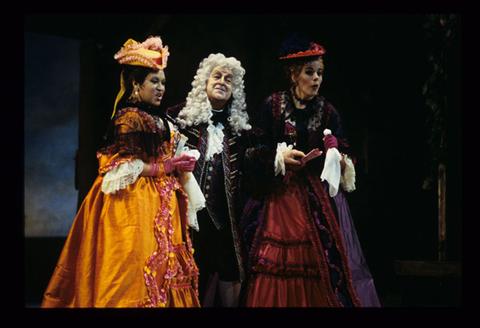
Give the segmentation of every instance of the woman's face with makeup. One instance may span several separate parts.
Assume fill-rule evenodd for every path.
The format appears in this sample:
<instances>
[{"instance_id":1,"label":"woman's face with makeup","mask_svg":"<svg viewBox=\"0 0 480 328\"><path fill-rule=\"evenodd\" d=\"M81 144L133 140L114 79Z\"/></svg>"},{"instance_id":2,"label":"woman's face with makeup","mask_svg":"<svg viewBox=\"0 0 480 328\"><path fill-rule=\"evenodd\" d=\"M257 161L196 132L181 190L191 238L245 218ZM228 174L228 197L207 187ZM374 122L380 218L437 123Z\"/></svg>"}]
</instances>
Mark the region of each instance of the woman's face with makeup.
<instances>
[{"instance_id":1,"label":"woman's face with makeup","mask_svg":"<svg viewBox=\"0 0 480 328\"><path fill-rule=\"evenodd\" d=\"M308 100L312 99L316 95L317 95L321 84L323 80L323 66L320 60L315 60L307 63L303 66L301 71L298 75L294 80L298 83L295 91L298 97L299 97L303 100Z\"/></svg>"}]
</instances>

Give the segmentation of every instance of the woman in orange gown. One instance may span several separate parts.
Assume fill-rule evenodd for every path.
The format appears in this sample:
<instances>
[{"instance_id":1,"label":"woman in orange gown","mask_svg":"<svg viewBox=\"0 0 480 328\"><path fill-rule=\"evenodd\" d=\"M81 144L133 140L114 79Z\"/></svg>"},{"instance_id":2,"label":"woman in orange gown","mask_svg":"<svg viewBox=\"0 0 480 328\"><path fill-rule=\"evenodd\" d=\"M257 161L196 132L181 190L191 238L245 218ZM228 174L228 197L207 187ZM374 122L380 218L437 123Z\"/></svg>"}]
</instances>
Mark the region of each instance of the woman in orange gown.
<instances>
[{"instance_id":1,"label":"woman in orange gown","mask_svg":"<svg viewBox=\"0 0 480 328\"><path fill-rule=\"evenodd\" d=\"M123 67L121 82L122 87L116 101L111 127L112 133L108 134L106 145L97 154L99 161L99 174L78 212L43 299L42 307L199 307L198 294L198 269L194 260L192 246L188 231L188 199L179 182L180 175L193 170L195 158L184 155L174 157L180 136L165 114L158 109L165 90L165 69L169 53L159 37L151 37L142 43L129 39L114 57Z\"/></svg>"}]
</instances>

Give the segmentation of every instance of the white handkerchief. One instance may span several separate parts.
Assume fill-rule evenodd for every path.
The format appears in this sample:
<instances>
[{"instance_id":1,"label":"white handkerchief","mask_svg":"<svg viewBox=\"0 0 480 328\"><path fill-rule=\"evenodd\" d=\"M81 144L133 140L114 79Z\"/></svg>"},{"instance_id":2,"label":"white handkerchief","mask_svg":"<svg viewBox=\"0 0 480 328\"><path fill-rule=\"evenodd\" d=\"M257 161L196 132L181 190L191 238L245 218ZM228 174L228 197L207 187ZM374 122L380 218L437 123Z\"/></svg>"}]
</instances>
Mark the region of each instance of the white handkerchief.
<instances>
[{"instance_id":1,"label":"white handkerchief","mask_svg":"<svg viewBox=\"0 0 480 328\"><path fill-rule=\"evenodd\" d=\"M330 148L327 152L323 172L322 170L321 177L322 181L326 180L329 184L329 193L331 197L337 196L340 180L341 172L341 168L340 163L342 156L336 148ZM331 134L331 132L328 128L324 130L324 135Z\"/></svg>"}]
</instances>

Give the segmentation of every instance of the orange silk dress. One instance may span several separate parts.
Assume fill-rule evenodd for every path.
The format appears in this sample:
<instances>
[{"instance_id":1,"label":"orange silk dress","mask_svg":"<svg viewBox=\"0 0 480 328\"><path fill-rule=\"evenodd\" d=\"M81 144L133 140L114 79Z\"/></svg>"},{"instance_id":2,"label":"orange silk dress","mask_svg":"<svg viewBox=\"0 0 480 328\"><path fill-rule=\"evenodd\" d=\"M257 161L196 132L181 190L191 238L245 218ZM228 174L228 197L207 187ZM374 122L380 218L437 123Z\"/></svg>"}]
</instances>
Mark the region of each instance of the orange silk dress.
<instances>
[{"instance_id":1,"label":"orange silk dress","mask_svg":"<svg viewBox=\"0 0 480 328\"><path fill-rule=\"evenodd\" d=\"M188 231L187 204L187 197L174 174L168 175L163 170L163 162L174 153L175 138L179 134L174 132L170 143L163 143L162 152L157 158L148 157L142 149L127 151L121 147L118 153L99 152L100 173L80 208L67 239L49 284L45 292L42 307L199 307L198 294L198 269L194 260L191 242ZM102 183L107 172L123 163L141 159L145 162L156 161L160 167L157 177L138 177L134 182L113 193L103 193ZM116 134L120 132L126 135L131 132L141 131L151 133L160 133L160 130L150 115L136 108L125 108L116 115Z\"/></svg>"}]
</instances>

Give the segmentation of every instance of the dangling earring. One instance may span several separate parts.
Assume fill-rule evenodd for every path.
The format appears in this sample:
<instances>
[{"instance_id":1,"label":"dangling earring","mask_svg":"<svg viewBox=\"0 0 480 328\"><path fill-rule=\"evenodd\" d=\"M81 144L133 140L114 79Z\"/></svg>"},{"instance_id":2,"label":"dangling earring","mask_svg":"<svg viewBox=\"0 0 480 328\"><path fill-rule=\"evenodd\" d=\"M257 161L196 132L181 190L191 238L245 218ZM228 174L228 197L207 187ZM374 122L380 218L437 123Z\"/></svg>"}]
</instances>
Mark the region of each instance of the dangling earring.
<instances>
[{"instance_id":1,"label":"dangling earring","mask_svg":"<svg viewBox=\"0 0 480 328\"><path fill-rule=\"evenodd\" d=\"M140 101L139 92L138 86L136 86L132 95L128 98L127 102L132 103L136 103Z\"/></svg>"}]
</instances>

